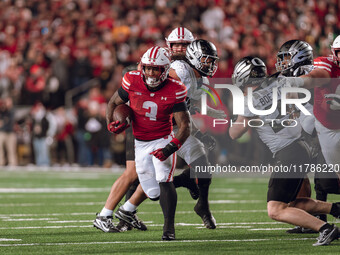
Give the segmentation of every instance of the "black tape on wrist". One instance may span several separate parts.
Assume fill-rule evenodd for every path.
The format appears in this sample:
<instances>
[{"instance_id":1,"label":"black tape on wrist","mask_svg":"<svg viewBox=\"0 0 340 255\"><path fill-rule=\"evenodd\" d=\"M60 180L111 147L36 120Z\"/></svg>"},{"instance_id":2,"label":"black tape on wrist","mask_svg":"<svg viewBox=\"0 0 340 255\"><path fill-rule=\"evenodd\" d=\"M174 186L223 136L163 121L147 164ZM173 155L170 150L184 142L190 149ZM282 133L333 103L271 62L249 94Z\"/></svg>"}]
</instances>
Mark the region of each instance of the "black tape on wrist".
<instances>
[{"instance_id":1,"label":"black tape on wrist","mask_svg":"<svg viewBox=\"0 0 340 255\"><path fill-rule=\"evenodd\" d=\"M162 150L164 155L167 157L168 157L172 154L179 149L177 145L175 143L171 142L165 146Z\"/></svg>"}]
</instances>

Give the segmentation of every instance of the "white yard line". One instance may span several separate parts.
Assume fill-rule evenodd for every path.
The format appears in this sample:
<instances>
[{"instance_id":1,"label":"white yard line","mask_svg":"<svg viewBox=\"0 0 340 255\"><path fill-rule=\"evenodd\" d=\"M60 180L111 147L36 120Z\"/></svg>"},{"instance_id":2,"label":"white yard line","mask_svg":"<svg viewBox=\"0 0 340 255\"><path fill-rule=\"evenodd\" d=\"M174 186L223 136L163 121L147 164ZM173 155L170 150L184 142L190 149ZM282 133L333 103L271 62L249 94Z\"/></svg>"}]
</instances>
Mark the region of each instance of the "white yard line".
<instances>
[{"instance_id":1,"label":"white yard line","mask_svg":"<svg viewBox=\"0 0 340 255\"><path fill-rule=\"evenodd\" d=\"M260 200L212 200L208 202L211 204L247 204L260 203L264 203L264 201ZM71 206L69 205L76 206L84 206L101 205L105 204L105 200L101 202L75 202L77 203L72 202L58 203L53 203L53 205L64 206ZM0 202L0 207L25 207L38 206L47 205L44 203L15 203L1 204ZM195 204L198 202L194 201L178 201L177 204ZM159 207L159 204L154 202L147 202L143 204L147 204L149 205L153 204Z\"/></svg>"},{"instance_id":2,"label":"white yard line","mask_svg":"<svg viewBox=\"0 0 340 255\"><path fill-rule=\"evenodd\" d=\"M58 246L81 245L93 245L118 244L149 244L147 243L153 244L157 244L157 243L165 245L175 243L197 243L230 242L256 242L269 241L273 239L241 239L243 240L235 239L226 239L224 240L175 240L170 242L158 241L124 241L102 242L87 242L65 243L33 243L11 244L0 244L0 247L4 247L27 246ZM279 240L280 241L294 241L307 240L316 239L314 238L289 238L287 239L275 239L275 241Z\"/></svg>"},{"instance_id":3,"label":"white yard line","mask_svg":"<svg viewBox=\"0 0 340 255\"><path fill-rule=\"evenodd\" d=\"M265 231L280 230L287 230L292 228L258 228L256 229L248 229L251 231Z\"/></svg>"},{"instance_id":4,"label":"white yard line","mask_svg":"<svg viewBox=\"0 0 340 255\"><path fill-rule=\"evenodd\" d=\"M0 214L0 218L19 217L34 217L53 216L66 216L64 215L71 216L90 215L95 216L95 212L77 212L73 213L56 213L36 214ZM266 210L212 210L213 213L266 213ZM153 212L138 212L138 215L143 214L162 214L162 212L160 211L155 211ZM192 210L188 210L190 211L176 211L176 214L186 214L195 212Z\"/></svg>"},{"instance_id":5,"label":"white yard line","mask_svg":"<svg viewBox=\"0 0 340 255\"><path fill-rule=\"evenodd\" d=\"M110 187L102 188L70 188L64 187L66 188L0 188L0 193L84 193L84 192L88 193L97 192L106 192L110 190Z\"/></svg>"},{"instance_id":6,"label":"white yard line","mask_svg":"<svg viewBox=\"0 0 340 255\"><path fill-rule=\"evenodd\" d=\"M76 225L78 226L73 225L67 226L69 225L59 226L41 226L15 227L0 227L0 230L7 230L28 229L49 229L70 228L80 228L93 227L93 225L89 225ZM275 222L235 222L233 223L217 223L217 227L224 226L224 227L228 226L235 227L237 226L240 228L247 227L251 228L253 224L254 225L270 225L283 224L285 223ZM92 220L80 220L78 221L64 221L50 222L53 223L92 223L92 222ZM187 226L202 227L202 223L177 223L174 225L179 226ZM152 224L152 222L148 221L144 222L146 223L150 223L147 225L150 227L161 227L164 225L162 224ZM257 228L259 229L249 229L252 230L281 230L278 228L265 228L261 229ZM289 228L282 228L282 230L286 230Z\"/></svg>"},{"instance_id":7,"label":"white yard line","mask_svg":"<svg viewBox=\"0 0 340 255\"><path fill-rule=\"evenodd\" d=\"M11 218L7 219L3 219L2 221L15 221L13 222L20 221L46 221L57 220L57 218L19 218L13 219L15 218Z\"/></svg>"},{"instance_id":8,"label":"white yard line","mask_svg":"<svg viewBox=\"0 0 340 255\"><path fill-rule=\"evenodd\" d=\"M22 239L10 239L4 238L0 238L0 242L3 241L22 241Z\"/></svg>"}]
</instances>

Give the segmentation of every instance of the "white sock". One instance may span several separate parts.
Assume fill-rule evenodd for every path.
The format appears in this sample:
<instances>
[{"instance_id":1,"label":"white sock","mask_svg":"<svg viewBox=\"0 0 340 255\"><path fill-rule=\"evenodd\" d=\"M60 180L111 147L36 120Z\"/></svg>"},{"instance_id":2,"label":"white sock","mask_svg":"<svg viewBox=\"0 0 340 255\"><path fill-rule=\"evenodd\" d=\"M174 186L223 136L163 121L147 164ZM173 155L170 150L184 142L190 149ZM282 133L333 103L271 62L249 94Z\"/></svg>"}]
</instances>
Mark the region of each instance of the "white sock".
<instances>
[{"instance_id":1,"label":"white sock","mask_svg":"<svg viewBox=\"0 0 340 255\"><path fill-rule=\"evenodd\" d=\"M113 214L113 210L110 210L104 207L103 208L100 213L99 216L112 216Z\"/></svg>"},{"instance_id":2,"label":"white sock","mask_svg":"<svg viewBox=\"0 0 340 255\"><path fill-rule=\"evenodd\" d=\"M136 210L137 208L138 207L129 202L129 199L128 202L127 200L121 208L126 211L132 212Z\"/></svg>"}]
</instances>

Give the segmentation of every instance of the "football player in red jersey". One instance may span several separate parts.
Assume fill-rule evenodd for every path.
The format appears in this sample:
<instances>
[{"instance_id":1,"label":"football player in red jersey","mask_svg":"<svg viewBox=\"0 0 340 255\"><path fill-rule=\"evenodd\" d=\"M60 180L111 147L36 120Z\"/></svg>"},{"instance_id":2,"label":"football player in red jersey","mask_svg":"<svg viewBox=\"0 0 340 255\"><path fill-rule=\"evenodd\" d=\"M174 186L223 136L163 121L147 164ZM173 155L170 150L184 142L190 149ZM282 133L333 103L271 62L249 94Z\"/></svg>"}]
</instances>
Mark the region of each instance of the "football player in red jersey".
<instances>
[{"instance_id":1,"label":"football player in red jersey","mask_svg":"<svg viewBox=\"0 0 340 255\"><path fill-rule=\"evenodd\" d=\"M333 78L340 78L340 35L338 35L331 46L332 51L332 55L328 57L319 57L314 60L314 67L316 68L309 73L295 78L288 77L282 81L287 86L295 87L314 88L314 104L313 111L316 119L315 123L315 127L317 131L322 152L325 158L327 164L333 164L335 170L339 170L340 162L340 88L339 79L330 79Z\"/></svg>"},{"instance_id":2,"label":"football player in red jersey","mask_svg":"<svg viewBox=\"0 0 340 255\"><path fill-rule=\"evenodd\" d=\"M183 82L190 92L190 99L198 99L201 94L199 87L202 86L201 81L202 77L207 78L204 76L212 76L217 68L217 60L218 60L216 47L211 43L205 40L196 40L189 44L186 54L187 62L177 62L181 60L174 61L171 65L170 72L173 71L172 77ZM216 222L209 208L208 195L211 182L211 174L208 172L198 173L198 185L194 184L198 186L199 192L198 201L193 209L201 218L205 227L209 229L216 229ZM183 159L193 170L197 166L209 166L209 162L202 142L194 135L190 135L181 148L177 151L177 155ZM137 228L139 227L134 223L139 221L131 216L130 218L125 216L125 211L133 212L140 203L140 199L142 196L137 194L142 190L137 190L133 195L115 214L116 217L127 222ZM189 188L190 183L192 183L196 174L188 168L183 171L180 175L176 175L173 182L176 188L183 186ZM132 203L135 207L130 206ZM202 132L201 136L205 136Z\"/></svg>"},{"instance_id":3,"label":"football player in red jersey","mask_svg":"<svg viewBox=\"0 0 340 255\"><path fill-rule=\"evenodd\" d=\"M113 211L122 198L126 194L125 199L127 203L124 204L125 209L129 209L129 204L139 205L145 198L144 193L141 189L134 194L138 185L138 180L135 167L135 162L134 139L131 128L128 128L126 134L126 169L124 172L114 183L105 204L100 213L98 213L93 223L95 227L105 232L118 232L132 229L130 223L133 222L132 226L140 230L146 230L147 228L142 221L140 221L136 215L132 215L128 224L125 220L120 220L119 224L115 227L112 222ZM166 40L170 54L173 59L181 59L185 58L185 51L188 44L194 40L194 37L188 29L181 27L174 29L170 34ZM198 188L194 180L190 178L190 172L188 175L188 171L184 171L183 173L174 177L175 188L183 186L188 188L193 199L197 199L199 196ZM107 115L106 119L108 124L112 121L111 115L112 117L113 110L111 106L112 102L110 101L107 108ZM208 146L214 142L207 135L203 136L204 142ZM140 65L131 70L129 71L140 69Z\"/></svg>"},{"instance_id":4,"label":"football player in red jersey","mask_svg":"<svg viewBox=\"0 0 340 255\"><path fill-rule=\"evenodd\" d=\"M113 110L117 105L129 102L134 113L134 117L132 123L133 133L135 137L135 154L136 170L142 188L145 194L152 200L159 200L164 214L164 223L162 240L175 240L174 218L177 201L177 196L175 188L172 182L176 161L176 155L173 153L178 150L190 134L190 118L186 106L185 100L187 91L185 86L180 82L168 77L170 66L170 59L166 49L159 47L153 47L146 52L141 59L142 71L133 71L126 74L123 79L122 86L114 95L111 99L113 102ZM109 129L115 133L119 133L123 131L127 128L127 123L121 123L112 121L109 125ZM172 115L174 118L179 128L175 137L172 131ZM123 217L129 217L129 211L124 211L120 207L116 213Z\"/></svg>"}]
</instances>

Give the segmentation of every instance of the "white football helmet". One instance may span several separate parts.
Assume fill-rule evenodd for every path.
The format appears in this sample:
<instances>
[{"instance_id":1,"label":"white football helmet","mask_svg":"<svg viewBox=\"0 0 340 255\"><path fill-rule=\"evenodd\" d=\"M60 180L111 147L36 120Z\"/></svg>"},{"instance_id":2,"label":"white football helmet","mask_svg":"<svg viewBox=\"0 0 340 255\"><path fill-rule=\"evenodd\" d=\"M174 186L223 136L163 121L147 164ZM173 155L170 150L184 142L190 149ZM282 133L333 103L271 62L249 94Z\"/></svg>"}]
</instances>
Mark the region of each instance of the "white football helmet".
<instances>
[{"instance_id":1,"label":"white football helmet","mask_svg":"<svg viewBox=\"0 0 340 255\"><path fill-rule=\"evenodd\" d=\"M144 54L141 59L142 72L143 78L147 86L151 88L155 88L161 84L168 76L170 68L171 63L169 54L167 50L161 47L157 46L156 46L147 50ZM145 66L159 67L161 71L160 75L157 77L148 77L145 72Z\"/></svg>"},{"instance_id":2,"label":"white football helmet","mask_svg":"<svg viewBox=\"0 0 340 255\"><path fill-rule=\"evenodd\" d=\"M331 44L331 49L333 56L334 59L339 67L340 67L340 57L337 56L337 52L340 51L340 35L338 35L333 42L332 46Z\"/></svg>"},{"instance_id":3,"label":"white football helmet","mask_svg":"<svg viewBox=\"0 0 340 255\"><path fill-rule=\"evenodd\" d=\"M168 38L165 38L167 46L168 46L169 50L171 55L174 55L174 53L172 49L172 44L175 43L186 43L188 44L195 40L194 36L193 35L187 28L181 27L177 27L169 34ZM181 54L185 55L185 51Z\"/></svg>"}]
</instances>

